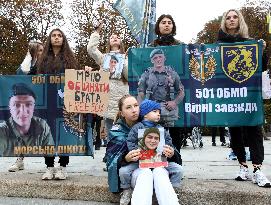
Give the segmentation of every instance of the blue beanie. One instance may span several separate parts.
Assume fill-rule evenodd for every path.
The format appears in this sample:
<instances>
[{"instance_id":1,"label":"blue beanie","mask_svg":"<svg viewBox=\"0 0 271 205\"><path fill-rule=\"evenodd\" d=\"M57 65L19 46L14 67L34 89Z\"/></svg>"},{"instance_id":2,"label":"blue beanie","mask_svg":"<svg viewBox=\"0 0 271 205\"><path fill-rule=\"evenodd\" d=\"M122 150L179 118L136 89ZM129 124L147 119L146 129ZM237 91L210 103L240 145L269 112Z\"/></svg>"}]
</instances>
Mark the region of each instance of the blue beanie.
<instances>
[{"instance_id":1,"label":"blue beanie","mask_svg":"<svg viewBox=\"0 0 271 205\"><path fill-rule=\"evenodd\" d=\"M151 100L145 99L140 105L140 111L139 115L142 117L143 117L150 112L154 110L160 110L161 113L161 106L160 104L156 102Z\"/></svg>"}]
</instances>

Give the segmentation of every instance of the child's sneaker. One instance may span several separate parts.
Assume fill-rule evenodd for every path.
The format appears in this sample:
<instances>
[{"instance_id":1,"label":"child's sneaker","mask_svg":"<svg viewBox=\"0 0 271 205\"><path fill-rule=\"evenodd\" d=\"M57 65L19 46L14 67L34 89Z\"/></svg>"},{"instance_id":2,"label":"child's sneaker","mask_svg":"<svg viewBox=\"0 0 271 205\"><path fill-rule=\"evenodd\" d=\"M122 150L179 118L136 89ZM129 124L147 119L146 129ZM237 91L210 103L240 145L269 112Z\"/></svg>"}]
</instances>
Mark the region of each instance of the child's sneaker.
<instances>
[{"instance_id":1,"label":"child's sneaker","mask_svg":"<svg viewBox=\"0 0 271 205\"><path fill-rule=\"evenodd\" d=\"M42 176L42 180L50 180L54 178L54 167L47 167L46 171Z\"/></svg>"},{"instance_id":2,"label":"child's sneaker","mask_svg":"<svg viewBox=\"0 0 271 205\"><path fill-rule=\"evenodd\" d=\"M120 195L120 205L128 205L130 203L132 195L132 189L130 188L128 189L124 189L122 193Z\"/></svg>"},{"instance_id":3,"label":"child's sneaker","mask_svg":"<svg viewBox=\"0 0 271 205\"><path fill-rule=\"evenodd\" d=\"M12 165L11 166L8 170L10 172L16 172L20 170L24 170L24 162L22 157L18 157L20 158L17 158L16 162Z\"/></svg>"},{"instance_id":4,"label":"child's sneaker","mask_svg":"<svg viewBox=\"0 0 271 205\"><path fill-rule=\"evenodd\" d=\"M251 179L248 169L248 168L241 165L240 168L239 172L236 178L235 179L235 180L240 181L246 181Z\"/></svg>"},{"instance_id":5,"label":"child's sneaker","mask_svg":"<svg viewBox=\"0 0 271 205\"><path fill-rule=\"evenodd\" d=\"M63 167L61 166L57 168L54 178L58 180L65 180L68 176L66 171L66 167Z\"/></svg>"},{"instance_id":6,"label":"child's sneaker","mask_svg":"<svg viewBox=\"0 0 271 205\"><path fill-rule=\"evenodd\" d=\"M256 184L260 187L271 187L271 183L270 182L259 168L254 174L253 172L252 181L252 182Z\"/></svg>"}]
</instances>

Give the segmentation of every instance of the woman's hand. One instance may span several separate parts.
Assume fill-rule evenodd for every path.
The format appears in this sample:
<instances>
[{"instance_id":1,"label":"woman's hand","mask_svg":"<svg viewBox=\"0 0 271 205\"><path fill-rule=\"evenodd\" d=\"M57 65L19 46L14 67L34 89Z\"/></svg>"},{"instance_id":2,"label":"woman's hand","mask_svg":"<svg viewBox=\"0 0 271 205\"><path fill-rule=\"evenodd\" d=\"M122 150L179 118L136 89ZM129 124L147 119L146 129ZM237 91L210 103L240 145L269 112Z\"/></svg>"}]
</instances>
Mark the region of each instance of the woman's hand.
<instances>
[{"instance_id":1,"label":"woman's hand","mask_svg":"<svg viewBox=\"0 0 271 205\"><path fill-rule=\"evenodd\" d=\"M171 158L174 154L174 150L171 146L167 145L164 145L163 153L167 158Z\"/></svg>"},{"instance_id":2,"label":"woman's hand","mask_svg":"<svg viewBox=\"0 0 271 205\"><path fill-rule=\"evenodd\" d=\"M133 150L128 153L125 157L125 159L127 162L131 162L134 161L134 162L139 160L140 154L140 149L136 149L138 150Z\"/></svg>"},{"instance_id":3,"label":"woman's hand","mask_svg":"<svg viewBox=\"0 0 271 205\"><path fill-rule=\"evenodd\" d=\"M85 71L91 72L93 69L93 68L89 66L86 66L84 67Z\"/></svg>"},{"instance_id":4,"label":"woman's hand","mask_svg":"<svg viewBox=\"0 0 271 205\"><path fill-rule=\"evenodd\" d=\"M96 32L100 33L102 29L103 25L103 21L101 20L99 20L99 25L95 28Z\"/></svg>"},{"instance_id":5,"label":"woman's hand","mask_svg":"<svg viewBox=\"0 0 271 205\"><path fill-rule=\"evenodd\" d=\"M258 40L259 42L262 41L262 45L264 51L266 47L266 42L262 39Z\"/></svg>"}]
</instances>

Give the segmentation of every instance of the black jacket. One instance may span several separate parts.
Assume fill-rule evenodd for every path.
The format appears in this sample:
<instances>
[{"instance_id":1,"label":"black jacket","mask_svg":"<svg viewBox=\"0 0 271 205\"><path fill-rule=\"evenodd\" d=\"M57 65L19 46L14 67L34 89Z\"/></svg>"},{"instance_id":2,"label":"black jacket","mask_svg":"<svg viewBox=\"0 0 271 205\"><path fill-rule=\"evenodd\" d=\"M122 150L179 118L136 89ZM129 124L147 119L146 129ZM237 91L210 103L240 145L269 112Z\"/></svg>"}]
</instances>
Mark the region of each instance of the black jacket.
<instances>
[{"instance_id":1,"label":"black jacket","mask_svg":"<svg viewBox=\"0 0 271 205\"><path fill-rule=\"evenodd\" d=\"M254 39L248 38L244 38L239 35L240 34L236 35L231 35L224 32L220 29L218 35L218 37L217 42L220 43L227 43L242 42L252 40ZM262 58L262 69L263 71L267 69L268 61L267 54L264 50Z\"/></svg>"},{"instance_id":2,"label":"black jacket","mask_svg":"<svg viewBox=\"0 0 271 205\"><path fill-rule=\"evenodd\" d=\"M182 42L174 38L172 34L167 34L169 35L162 35L157 37L159 38L155 39L152 43L151 42L149 46L151 47L164 46L169 46L182 44Z\"/></svg>"}]
</instances>

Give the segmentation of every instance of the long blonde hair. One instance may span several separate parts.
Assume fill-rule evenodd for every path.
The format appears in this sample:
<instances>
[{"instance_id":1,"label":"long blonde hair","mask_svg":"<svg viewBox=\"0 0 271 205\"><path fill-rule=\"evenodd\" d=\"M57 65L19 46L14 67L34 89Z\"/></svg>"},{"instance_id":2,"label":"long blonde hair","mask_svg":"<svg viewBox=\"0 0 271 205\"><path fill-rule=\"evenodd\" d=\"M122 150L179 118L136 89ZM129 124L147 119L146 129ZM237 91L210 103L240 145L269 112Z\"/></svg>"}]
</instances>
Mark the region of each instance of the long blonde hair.
<instances>
[{"instance_id":1,"label":"long blonde hair","mask_svg":"<svg viewBox=\"0 0 271 205\"><path fill-rule=\"evenodd\" d=\"M238 33L241 37L245 38L249 38L248 29L248 27L241 12L239 10L233 9L229 9L231 10L226 11L223 15L221 22L221 26L220 27L224 33L229 33L227 32L226 23L226 18L229 12L232 11L236 12L238 16L238 21L239 27L238 25L238 30L237 35Z\"/></svg>"}]
</instances>

